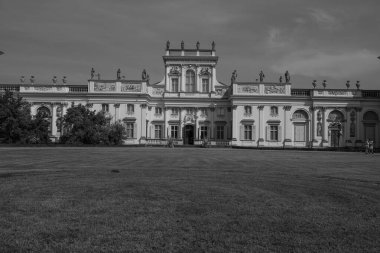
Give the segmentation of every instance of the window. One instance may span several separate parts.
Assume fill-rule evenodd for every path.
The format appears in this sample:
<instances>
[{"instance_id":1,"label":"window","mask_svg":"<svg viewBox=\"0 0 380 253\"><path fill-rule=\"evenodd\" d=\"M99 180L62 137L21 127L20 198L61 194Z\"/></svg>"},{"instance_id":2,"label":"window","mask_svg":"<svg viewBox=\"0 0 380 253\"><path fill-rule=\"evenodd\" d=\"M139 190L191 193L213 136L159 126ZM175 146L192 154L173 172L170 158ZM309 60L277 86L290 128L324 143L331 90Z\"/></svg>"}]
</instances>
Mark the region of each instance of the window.
<instances>
[{"instance_id":1,"label":"window","mask_svg":"<svg viewBox=\"0 0 380 253\"><path fill-rule=\"evenodd\" d=\"M160 115L162 114L162 108L158 107L156 107L155 110L155 114Z\"/></svg>"},{"instance_id":2,"label":"window","mask_svg":"<svg viewBox=\"0 0 380 253\"><path fill-rule=\"evenodd\" d=\"M278 108L276 106L272 106L271 108L270 115L273 116L278 116Z\"/></svg>"},{"instance_id":3,"label":"window","mask_svg":"<svg viewBox=\"0 0 380 253\"><path fill-rule=\"evenodd\" d=\"M220 107L216 108L217 112L217 116L224 116L225 113L224 108Z\"/></svg>"},{"instance_id":4,"label":"window","mask_svg":"<svg viewBox=\"0 0 380 253\"><path fill-rule=\"evenodd\" d=\"M134 105L132 104L128 104L127 107L127 114L132 115L130 114L134 114Z\"/></svg>"},{"instance_id":5,"label":"window","mask_svg":"<svg viewBox=\"0 0 380 253\"><path fill-rule=\"evenodd\" d=\"M175 139L178 139L178 127L179 129L178 125L171 125L171 137Z\"/></svg>"},{"instance_id":6,"label":"window","mask_svg":"<svg viewBox=\"0 0 380 253\"><path fill-rule=\"evenodd\" d=\"M201 126L200 129L200 139L203 139L208 138L208 127L206 126Z\"/></svg>"},{"instance_id":7,"label":"window","mask_svg":"<svg viewBox=\"0 0 380 253\"><path fill-rule=\"evenodd\" d=\"M244 140L252 140L252 125L244 125Z\"/></svg>"},{"instance_id":8,"label":"window","mask_svg":"<svg viewBox=\"0 0 380 253\"><path fill-rule=\"evenodd\" d=\"M202 92L209 92L209 79L207 78L203 78L202 81Z\"/></svg>"},{"instance_id":9,"label":"window","mask_svg":"<svg viewBox=\"0 0 380 253\"><path fill-rule=\"evenodd\" d=\"M195 75L194 71L190 70L187 70L186 73L186 92L194 92L195 90Z\"/></svg>"},{"instance_id":10,"label":"window","mask_svg":"<svg viewBox=\"0 0 380 253\"><path fill-rule=\"evenodd\" d=\"M271 125L270 128L270 140L273 141L278 141L278 126L276 125Z\"/></svg>"},{"instance_id":11,"label":"window","mask_svg":"<svg viewBox=\"0 0 380 253\"><path fill-rule=\"evenodd\" d=\"M172 113L170 114L174 115L178 115L179 113L179 109L177 108L173 108L171 109Z\"/></svg>"},{"instance_id":12,"label":"window","mask_svg":"<svg viewBox=\"0 0 380 253\"><path fill-rule=\"evenodd\" d=\"M172 92L178 92L179 88L178 90L179 86L179 79L177 78L173 78L171 79L172 81Z\"/></svg>"},{"instance_id":13,"label":"window","mask_svg":"<svg viewBox=\"0 0 380 253\"><path fill-rule=\"evenodd\" d=\"M155 125L155 138L157 139L161 139L162 137L162 125Z\"/></svg>"},{"instance_id":14,"label":"window","mask_svg":"<svg viewBox=\"0 0 380 253\"><path fill-rule=\"evenodd\" d=\"M220 125L217 125L216 128L216 139L221 140L225 139L224 138L224 126Z\"/></svg>"},{"instance_id":15,"label":"window","mask_svg":"<svg viewBox=\"0 0 380 253\"><path fill-rule=\"evenodd\" d=\"M244 114L247 115L251 115L252 113L252 107L250 106L245 106L244 109Z\"/></svg>"},{"instance_id":16,"label":"window","mask_svg":"<svg viewBox=\"0 0 380 253\"><path fill-rule=\"evenodd\" d=\"M126 123L127 138L133 138L134 136L134 123Z\"/></svg>"},{"instance_id":17,"label":"window","mask_svg":"<svg viewBox=\"0 0 380 253\"><path fill-rule=\"evenodd\" d=\"M109 104L102 104L102 111L105 112L109 112Z\"/></svg>"},{"instance_id":18,"label":"window","mask_svg":"<svg viewBox=\"0 0 380 253\"><path fill-rule=\"evenodd\" d=\"M297 142L305 142L306 140L306 124L295 124L294 127L294 141Z\"/></svg>"}]
</instances>

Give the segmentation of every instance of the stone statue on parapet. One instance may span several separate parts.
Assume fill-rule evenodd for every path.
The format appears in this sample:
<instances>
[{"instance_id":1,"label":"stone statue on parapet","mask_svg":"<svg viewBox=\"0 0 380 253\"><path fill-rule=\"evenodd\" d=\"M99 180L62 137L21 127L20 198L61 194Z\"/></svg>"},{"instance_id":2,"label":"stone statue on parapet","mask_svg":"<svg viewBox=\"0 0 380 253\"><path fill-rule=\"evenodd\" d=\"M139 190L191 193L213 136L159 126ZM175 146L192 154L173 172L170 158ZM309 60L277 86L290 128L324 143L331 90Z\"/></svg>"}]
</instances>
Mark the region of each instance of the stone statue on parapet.
<instances>
[{"instance_id":1,"label":"stone statue on parapet","mask_svg":"<svg viewBox=\"0 0 380 253\"><path fill-rule=\"evenodd\" d=\"M317 80L313 80L313 83L312 81L313 88L316 88L317 84Z\"/></svg>"},{"instance_id":2,"label":"stone statue on parapet","mask_svg":"<svg viewBox=\"0 0 380 253\"><path fill-rule=\"evenodd\" d=\"M145 81L149 82L149 80L150 78L145 69L142 71L142 80Z\"/></svg>"},{"instance_id":3,"label":"stone statue on parapet","mask_svg":"<svg viewBox=\"0 0 380 253\"><path fill-rule=\"evenodd\" d=\"M283 77L281 76L280 75L279 82L282 83Z\"/></svg>"},{"instance_id":4,"label":"stone statue on parapet","mask_svg":"<svg viewBox=\"0 0 380 253\"><path fill-rule=\"evenodd\" d=\"M22 83L26 82L25 81L25 77L23 76L21 76L20 81Z\"/></svg>"},{"instance_id":5,"label":"stone statue on parapet","mask_svg":"<svg viewBox=\"0 0 380 253\"><path fill-rule=\"evenodd\" d=\"M184 50L184 41L182 39L181 44L181 49Z\"/></svg>"},{"instance_id":6,"label":"stone statue on parapet","mask_svg":"<svg viewBox=\"0 0 380 253\"><path fill-rule=\"evenodd\" d=\"M237 72L238 71L234 70L231 77L231 84L233 84L237 79Z\"/></svg>"},{"instance_id":7,"label":"stone statue on parapet","mask_svg":"<svg viewBox=\"0 0 380 253\"><path fill-rule=\"evenodd\" d=\"M117 71L117 80L120 80L121 78L120 73L121 75L121 72L120 67Z\"/></svg>"},{"instance_id":8,"label":"stone statue on parapet","mask_svg":"<svg viewBox=\"0 0 380 253\"><path fill-rule=\"evenodd\" d=\"M200 44L198 40L196 44L196 49L199 50L200 46Z\"/></svg>"},{"instance_id":9,"label":"stone statue on parapet","mask_svg":"<svg viewBox=\"0 0 380 253\"><path fill-rule=\"evenodd\" d=\"M31 84L34 84L35 81L35 77L33 76L31 76L30 79Z\"/></svg>"},{"instance_id":10,"label":"stone statue on parapet","mask_svg":"<svg viewBox=\"0 0 380 253\"><path fill-rule=\"evenodd\" d=\"M212 50L215 51L215 42L213 40L212 45Z\"/></svg>"},{"instance_id":11,"label":"stone statue on parapet","mask_svg":"<svg viewBox=\"0 0 380 253\"><path fill-rule=\"evenodd\" d=\"M322 84L325 89L327 86L327 81L325 80L324 79Z\"/></svg>"},{"instance_id":12,"label":"stone statue on parapet","mask_svg":"<svg viewBox=\"0 0 380 253\"><path fill-rule=\"evenodd\" d=\"M259 74L260 80L260 82L263 82L265 77L265 75L262 70L261 70Z\"/></svg>"},{"instance_id":13,"label":"stone statue on parapet","mask_svg":"<svg viewBox=\"0 0 380 253\"><path fill-rule=\"evenodd\" d=\"M170 46L170 42L169 39L166 43L166 50L169 50Z\"/></svg>"},{"instance_id":14,"label":"stone statue on parapet","mask_svg":"<svg viewBox=\"0 0 380 253\"><path fill-rule=\"evenodd\" d=\"M102 79L101 78L101 76L99 72L97 75L98 80Z\"/></svg>"},{"instance_id":15,"label":"stone statue on parapet","mask_svg":"<svg viewBox=\"0 0 380 253\"><path fill-rule=\"evenodd\" d=\"M55 85L57 82L57 76L54 76L52 80Z\"/></svg>"},{"instance_id":16,"label":"stone statue on parapet","mask_svg":"<svg viewBox=\"0 0 380 253\"><path fill-rule=\"evenodd\" d=\"M285 82L288 83L290 82L290 75L288 71L286 71L285 74Z\"/></svg>"},{"instance_id":17,"label":"stone statue on parapet","mask_svg":"<svg viewBox=\"0 0 380 253\"><path fill-rule=\"evenodd\" d=\"M346 86L348 90L350 87L350 82L349 79L346 83Z\"/></svg>"},{"instance_id":18,"label":"stone statue on parapet","mask_svg":"<svg viewBox=\"0 0 380 253\"><path fill-rule=\"evenodd\" d=\"M94 78L95 72L94 68L92 68L90 74L91 79L93 79Z\"/></svg>"},{"instance_id":19,"label":"stone statue on parapet","mask_svg":"<svg viewBox=\"0 0 380 253\"><path fill-rule=\"evenodd\" d=\"M67 81L66 76L63 76L62 82L65 84Z\"/></svg>"}]
</instances>

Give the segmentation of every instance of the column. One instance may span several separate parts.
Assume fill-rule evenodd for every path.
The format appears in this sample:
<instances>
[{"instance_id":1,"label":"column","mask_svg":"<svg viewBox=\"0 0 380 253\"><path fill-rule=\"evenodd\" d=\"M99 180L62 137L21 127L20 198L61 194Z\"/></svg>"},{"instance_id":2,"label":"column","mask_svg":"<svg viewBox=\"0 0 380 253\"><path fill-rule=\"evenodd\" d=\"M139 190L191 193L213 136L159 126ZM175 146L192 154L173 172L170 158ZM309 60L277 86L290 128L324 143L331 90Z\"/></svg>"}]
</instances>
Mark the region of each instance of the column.
<instances>
[{"instance_id":1,"label":"column","mask_svg":"<svg viewBox=\"0 0 380 253\"><path fill-rule=\"evenodd\" d=\"M116 103L118 104L114 104L115 112L115 116L114 119L115 117L115 122L116 122L120 119L119 110L120 104Z\"/></svg>"},{"instance_id":2,"label":"column","mask_svg":"<svg viewBox=\"0 0 380 253\"><path fill-rule=\"evenodd\" d=\"M182 117L183 119L182 112L182 108L179 108L179 127L178 132L179 130L178 137L180 139L182 139L183 138L182 133L183 132L182 127Z\"/></svg>"},{"instance_id":3,"label":"column","mask_svg":"<svg viewBox=\"0 0 380 253\"><path fill-rule=\"evenodd\" d=\"M212 104L212 107L210 109L212 116L211 125L210 134L210 138L213 139L214 139L214 128L215 112L215 104Z\"/></svg>"},{"instance_id":4,"label":"column","mask_svg":"<svg viewBox=\"0 0 380 253\"><path fill-rule=\"evenodd\" d=\"M198 117L197 112L198 114L198 108L194 108L194 128L195 134L194 132L195 140L198 140L199 139L198 128L199 125L197 121L198 121Z\"/></svg>"},{"instance_id":5,"label":"column","mask_svg":"<svg viewBox=\"0 0 380 253\"><path fill-rule=\"evenodd\" d=\"M264 107L263 105L259 105L257 108L259 111L259 120L258 124L259 128L259 135L258 145L260 145L259 143L262 142L264 142L265 138L264 139L265 126L263 118L263 111Z\"/></svg>"},{"instance_id":6,"label":"column","mask_svg":"<svg viewBox=\"0 0 380 253\"><path fill-rule=\"evenodd\" d=\"M310 110L312 114L311 125L311 139L313 144L316 143L317 143L317 139L316 122L316 118L317 108L315 107L310 107Z\"/></svg>"},{"instance_id":7,"label":"column","mask_svg":"<svg viewBox=\"0 0 380 253\"><path fill-rule=\"evenodd\" d=\"M53 103L51 105L52 115L51 130L52 130L51 132L52 136L56 137L57 135L57 128L56 124L57 118L56 111L57 105Z\"/></svg>"},{"instance_id":8,"label":"column","mask_svg":"<svg viewBox=\"0 0 380 253\"><path fill-rule=\"evenodd\" d=\"M363 124L362 126L361 114L362 108L358 107L355 108L356 112L356 140L360 140L364 142L366 140L362 139L364 138L364 134L362 130Z\"/></svg>"},{"instance_id":9,"label":"column","mask_svg":"<svg viewBox=\"0 0 380 253\"><path fill-rule=\"evenodd\" d=\"M284 132L283 136L284 140L283 139L284 146L286 141L287 143L287 140L291 139L291 133L290 135L291 129L291 125L289 119L289 111L290 111L292 106L286 105L288 106L283 106L284 114ZM289 127L288 125L289 122Z\"/></svg>"},{"instance_id":10,"label":"column","mask_svg":"<svg viewBox=\"0 0 380 253\"><path fill-rule=\"evenodd\" d=\"M324 107L321 108L322 112L322 146L326 146L325 142L326 143L328 143L328 129L326 119L326 108Z\"/></svg>"},{"instance_id":11,"label":"column","mask_svg":"<svg viewBox=\"0 0 380 253\"><path fill-rule=\"evenodd\" d=\"M186 90L185 87L186 83L185 85L186 81L186 71L185 66L182 65L181 68L182 69L181 74L181 79L180 90L178 91L183 92Z\"/></svg>"},{"instance_id":12,"label":"column","mask_svg":"<svg viewBox=\"0 0 380 253\"><path fill-rule=\"evenodd\" d=\"M344 142L344 146L348 146L347 145L346 141L349 140L350 140L350 125L349 112L350 108L348 107L346 107L345 110L345 121L344 128L343 132L344 130L344 136L343 134L344 139L342 141Z\"/></svg>"},{"instance_id":13,"label":"column","mask_svg":"<svg viewBox=\"0 0 380 253\"><path fill-rule=\"evenodd\" d=\"M232 131L232 141L236 143L239 138L239 133L240 127L239 129L238 114L238 106L236 105L232 105L232 125L231 123Z\"/></svg>"},{"instance_id":14,"label":"column","mask_svg":"<svg viewBox=\"0 0 380 253\"><path fill-rule=\"evenodd\" d=\"M146 111L147 105L145 104L141 104L140 107L141 116L139 117L141 118L140 133L137 134L138 138L147 138L147 128Z\"/></svg>"}]
</instances>

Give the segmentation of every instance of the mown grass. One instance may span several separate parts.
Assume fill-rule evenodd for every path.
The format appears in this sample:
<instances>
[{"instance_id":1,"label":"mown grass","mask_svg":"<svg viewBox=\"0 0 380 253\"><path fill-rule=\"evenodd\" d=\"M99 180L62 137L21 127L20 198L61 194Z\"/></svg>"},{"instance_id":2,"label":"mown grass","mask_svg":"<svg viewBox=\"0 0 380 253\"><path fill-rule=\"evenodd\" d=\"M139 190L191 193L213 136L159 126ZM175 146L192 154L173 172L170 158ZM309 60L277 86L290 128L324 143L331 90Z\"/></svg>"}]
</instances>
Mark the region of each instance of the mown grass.
<instances>
[{"instance_id":1,"label":"mown grass","mask_svg":"<svg viewBox=\"0 0 380 253\"><path fill-rule=\"evenodd\" d=\"M0 148L0 252L225 252L380 252L380 155L369 156L362 153L281 151L205 149L125 148Z\"/></svg>"}]
</instances>

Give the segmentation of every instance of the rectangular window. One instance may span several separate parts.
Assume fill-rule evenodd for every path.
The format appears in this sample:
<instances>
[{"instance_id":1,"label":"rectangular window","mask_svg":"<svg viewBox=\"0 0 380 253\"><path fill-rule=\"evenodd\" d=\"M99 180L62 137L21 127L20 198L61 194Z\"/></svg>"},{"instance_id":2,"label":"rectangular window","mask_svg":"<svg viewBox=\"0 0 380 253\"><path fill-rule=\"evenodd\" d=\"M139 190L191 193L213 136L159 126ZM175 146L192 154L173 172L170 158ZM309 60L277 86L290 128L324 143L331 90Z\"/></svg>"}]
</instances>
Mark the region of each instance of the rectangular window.
<instances>
[{"instance_id":1,"label":"rectangular window","mask_svg":"<svg viewBox=\"0 0 380 253\"><path fill-rule=\"evenodd\" d=\"M271 125L270 128L270 140L273 141L278 141L278 126L276 125Z\"/></svg>"},{"instance_id":2,"label":"rectangular window","mask_svg":"<svg viewBox=\"0 0 380 253\"><path fill-rule=\"evenodd\" d=\"M128 104L127 107L127 114L129 115L134 114L134 105L132 104Z\"/></svg>"},{"instance_id":3,"label":"rectangular window","mask_svg":"<svg viewBox=\"0 0 380 253\"><path fill-rule=\"evenodd\" d=\"M179 86L179 79L177 78L172 78L172 92L178 92L179 88L178 90Z\"/></svg>"},{"instance_id":4,"label":"rectangular window","mask_svg":"<svg viewBox=\"0 0 380 253\"><path fill-rule=\"evenodd\" d=\"M102 111L105 112L109 112L109 104L102 104Z\"/></svg>"},{"instance_id":5,"label":"rectangular window","mask_svg":"<svg viewBox=\"0 0 380 253\"><path fill-rule=\"evenodd\" d=\"M171 137L175 139L178 139L178 127L179 129L178 125L171 125Z\"/></svg>"},{"instance_id":6,"label":"rectangular window","mask_svg":"<svg viewBox=\"0 0 380 253\"><path fill-rule=\"evenodd\" d=\"M208 94L209 90L209 79L204 78L203 80L202 78L202 92L207 92Z\"/></svg>"},{"instance_id":7,"label":"rectangular window","mask_svg":"<svg viewBox=\"0 0 380 253\"><path fill-rule=\"evenodd\" d=\"M244 139L247 140L252 140L252 125L244 125Z\"/></svg>"},{"instance_id":8,"label":"rectangular window","mask_svg":"<svg viewBox=\"0 0 380 253\"><path fill-rule=\"evenodd\" d=\"M172 113L170 114L174 115L178 115L179 113L179 109L177 108L172 108L171 112L172 110Z\"/></svg>"},{"instance_id":9,"label":"rectangular window","mask_svg":"<svg viewBox=\"0 0 380 253\"><path fill-rule=\"evenodd\" d=\"M224 116L225 113L224 108L218 107L217 110L217 116Z\"/></svg>"},{"instance_id":10,"label":"rectangular window","mask_svg":"<svg viewBox=\"0 0 380 253\"><path fill-rule=\"evenodd\" d=\"M133 138L134 136L134 123L126 123L127 138Z\"/></svg>"},{"instance_id":11,"label":"rectangular window","mask_svg":"<svg viewBox=\"0 0 380 253\"><path fill-rule=\"evenodd\" d=\"M162 125L155 125L155 138L157 139L161 139L162 137Z\"/></svg>"},{"instance_id":12,"label":"rectangular window","mask_svg":"<svg viewBox=\"0 0 380 253\"><path fill-rule=\"evenodd\" d=\"M200 139L203 139L208 138L208 127L206 126L201 126L200 129Z\"/></svg>"},{"instance_id":13,"label":"rectangular window","mask_svg":"<svg viewBox=\"0 0 380 253\"><path fill-rule=\"evenodd\" d=\"M216 138L219 140L223 140L224 138L224 126L218 125L217 124L216 131Z\"/></svg>"},{"instance_id":14,"label":"rectangular window","mask_svg":"<svg viewBox=\"0 0 380 253\"><path fill-rule=\"evenodd\" d=\"M156 107L155 110L155 114L160 115L162 114L162 108L158 107Z\"/></svg>"}]
</instances>

